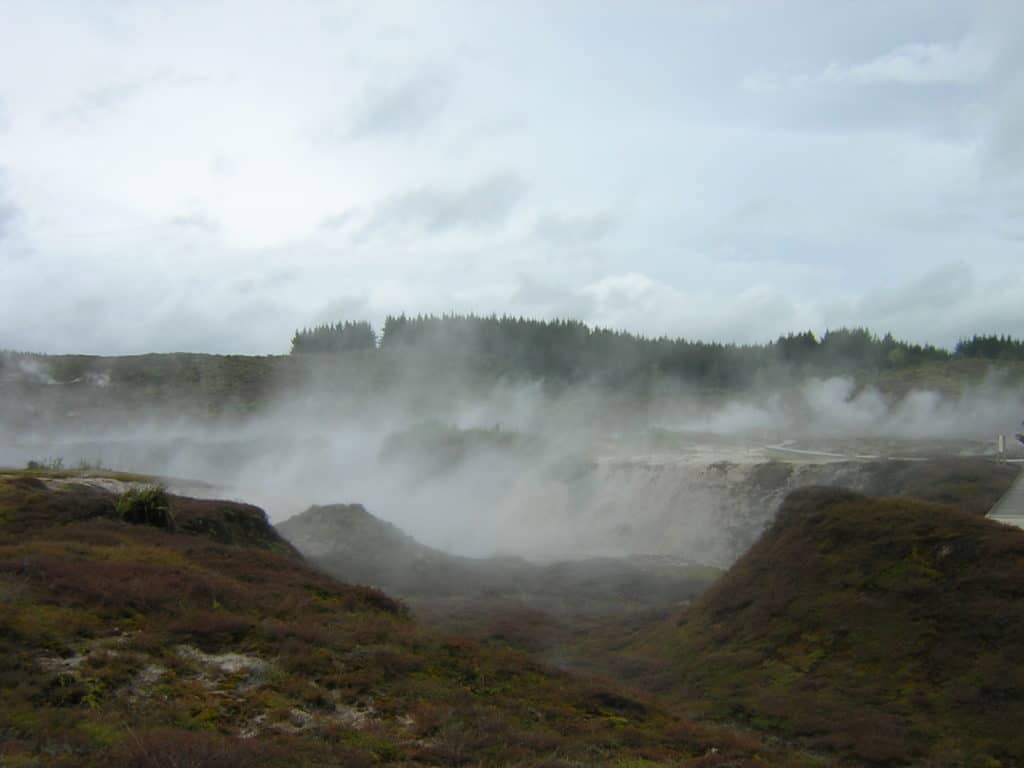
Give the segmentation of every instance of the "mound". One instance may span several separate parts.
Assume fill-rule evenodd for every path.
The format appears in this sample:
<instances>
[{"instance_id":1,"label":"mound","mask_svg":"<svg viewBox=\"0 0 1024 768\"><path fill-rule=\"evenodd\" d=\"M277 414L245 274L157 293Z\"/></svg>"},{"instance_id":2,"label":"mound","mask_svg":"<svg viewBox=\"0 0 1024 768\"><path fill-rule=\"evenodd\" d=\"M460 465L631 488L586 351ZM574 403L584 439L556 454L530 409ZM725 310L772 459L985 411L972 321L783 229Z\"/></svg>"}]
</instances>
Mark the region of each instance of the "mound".
<instances>
[{"instance_id":1,"label":"mound","mask_svg":"<svg viewBox=\"0 0 1024 768\"><path fill-rule=\"evenodd\" d=\"M96 518L118 519L117 502L123 494L154 487L151 477L122 473L99 475L76 471L43 472L17 471L0 475L0 524L8 534L31 531ZM263 510L251 505L227 500L208 500L165 494L170 511L179 532L202 535L224 544L262 548L293 556L298 554L274 529Z\"/></svg>"},{"instance_id":2,"label":"mound","mask_svg":"<svg viewBox=\"0 0 1024 768\"><path fill-rule=\"evenodd\" d=\"M711 700L710 713L744 722L873 764L1016 765L1024 749L1024 585L1024 532L948 506L903 499L872 499L835 489L807 489L788 496L774 524L736 565L695 603L677 626L667 628L646 642L668 656L674 694L692 700Z\"/></svg>"},{"instance_id":3,"label":"mound","mask_svg":"<svg viewBox=\"0 0 1024 768\"><path fill-rule=\"evenodd\" d=\"M522 653L439 636L418 628L401 604L376 590L342 584L312 569L274 538L260 511L243 505L171 499L175 527L127 523L112 514L118 495L94 484L51 485L46 478L0 474L0 764L26 766L277 766L634 765L759 765L762 758L788 765L806 764L800 754L783 752L733 729L700 726L671 717L650 703L541 666Z\"/></svg>"},{"instance_id":4,"label":"mound","mask_svg":"<svg viewBox=\"0 0 1024 768\"><path fill-rule=\"evenodd\" d=\"M586 610L604 612L613 607L617 612L629 607L669 606L693 597L719 574L718 570L668 558L595 558L542 565L515 558L470 558L454 556L421 544L390 523L375 517L360 504L316 506L277 525L277 530L305 556L331 574L346 581L373 585L408 599L427 597L483 597L490 603L497 598L510 597L562 612Z\"/></svg>"},{"instance_id":5,"label":"mound","mask_svg":"<svg viewBox=\"0 0 1024 768\"><path fill-rule=\"evenodd\" d=\"M361 504L335 504L323 506L314 505L304 512L276 525L278 532L306 557L337 577L350 582L370 584L402 594L445 591L457 584L473 583L469 561L450 556L421 544L395 526L372 515Z\"/></svg>"}]
</instances>

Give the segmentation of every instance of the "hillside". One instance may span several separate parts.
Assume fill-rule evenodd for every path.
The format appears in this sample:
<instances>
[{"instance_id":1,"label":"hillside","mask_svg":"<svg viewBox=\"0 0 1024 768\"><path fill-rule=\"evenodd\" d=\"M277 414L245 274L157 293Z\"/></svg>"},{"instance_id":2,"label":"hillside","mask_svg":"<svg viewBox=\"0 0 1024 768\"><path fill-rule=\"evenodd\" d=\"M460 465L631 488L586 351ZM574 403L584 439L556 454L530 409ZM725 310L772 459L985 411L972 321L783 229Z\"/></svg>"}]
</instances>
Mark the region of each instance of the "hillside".
<instances>
[{"instance_id":1,"label":"hillside","mask_svg":"<svg viewBox=\"0 0 1024 768\"><path fill-rule=\"evenodd\" d=\"M480 765L613 766L822 765L823 761L764 742L747 732L680 720L640 697L625 695L606 685L551 671L520 652L438 635L417 626L400 603L376 590L343 584L308 567L274 532L259 509L229 502L204 502L171 496L168 501L172 529L124 522L116 513L121 490L145 479L16 472L0 474L0 760L6 766L259 766Z\"/></svg>"},{"instance_id":2,"label":"hillside","mask_svg":"<svg viewBox=\"0 0 1024 768\"><path fill-rule=\"evenodd\" d=\"M1024 751L1024 736L1019 726L1024 716L1024 533L949 506L906 499L873 499L836 489L807 489L790 495L773 525L744 557L680 618L633 644L636 654L658 657L667 665L658 682L670 696L690 702L712 716L730 718L871 764L1016 765Z\"/></svg>"}]
</instances>

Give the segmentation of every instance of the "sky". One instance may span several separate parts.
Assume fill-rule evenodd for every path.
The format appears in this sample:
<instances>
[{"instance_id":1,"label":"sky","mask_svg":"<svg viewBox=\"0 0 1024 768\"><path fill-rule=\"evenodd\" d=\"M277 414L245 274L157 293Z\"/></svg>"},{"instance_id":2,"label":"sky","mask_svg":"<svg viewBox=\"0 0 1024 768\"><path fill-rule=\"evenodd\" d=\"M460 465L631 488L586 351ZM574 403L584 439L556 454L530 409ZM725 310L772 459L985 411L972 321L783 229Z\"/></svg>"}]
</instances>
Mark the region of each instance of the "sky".
<instances>
[{"instance_id":1,"label":"sky","mask_svg":"<svg viewBox=\"0 0 1024 768\"><path fill-rule=\"evenodd\" d=\"M865 0L399 2L176 0L0 0L0 349L101 354L184 351L272 354L286 352L294 329L324 322L367 318L379 328L386 314L452 311L562 317L648 334L742 343L767 341L787 332L857 326L946 347L975 332L1024 336L1024 2Z\"/></svg>"}]
</instances>

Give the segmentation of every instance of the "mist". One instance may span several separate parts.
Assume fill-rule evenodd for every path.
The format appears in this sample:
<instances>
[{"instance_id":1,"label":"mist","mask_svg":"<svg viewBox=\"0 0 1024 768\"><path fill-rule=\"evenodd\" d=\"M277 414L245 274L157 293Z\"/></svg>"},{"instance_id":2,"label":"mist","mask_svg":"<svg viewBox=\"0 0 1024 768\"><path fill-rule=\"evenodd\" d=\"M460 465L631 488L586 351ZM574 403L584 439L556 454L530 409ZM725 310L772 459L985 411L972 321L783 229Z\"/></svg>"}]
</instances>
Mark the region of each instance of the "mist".
<instances>
[{"instance_id":1,"label":"mist","mask_svg":"<svg viewBox=\"0 0 1024 768\"><path fill-rule=\"evenodd\" d=\"M163 476L174 491L244 500L265 508L272 522L281 522L314 504L359 503L427 545L467 556L511 555L540 560L569 559L600 555L673 554L712 563L729 563L765 525L785 491L799 484L862 483L859 467L867 459L992 454L998 434L1013 435L1024 414L1024 393L995 372L953 396L934 389L911 389L896 397L848 377L808 378L761 391L708 395L677 383L663 384L649 396L637 399L590 382L554 389L541 380L469 385L457 374L427 387L413 364L378 389L354 365L318 367L302 384L285 389L251 413L205 417L184 403L156 399L149 403L99 368L65 382L40 356L7 367L7 385L18 377L24 396L4 404L0 465L14 466L59 457L65 467L96 466ZM757 467L797 459L794 471L767 485Z\"/></svg>"}]
</instances>

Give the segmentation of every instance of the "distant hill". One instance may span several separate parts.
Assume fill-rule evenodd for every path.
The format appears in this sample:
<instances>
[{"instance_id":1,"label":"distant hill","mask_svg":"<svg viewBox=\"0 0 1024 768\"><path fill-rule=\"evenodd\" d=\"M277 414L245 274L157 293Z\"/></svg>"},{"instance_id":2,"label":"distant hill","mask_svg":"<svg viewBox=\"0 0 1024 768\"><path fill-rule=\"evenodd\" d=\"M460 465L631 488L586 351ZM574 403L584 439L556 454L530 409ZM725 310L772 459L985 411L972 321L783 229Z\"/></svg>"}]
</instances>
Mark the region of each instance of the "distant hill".
<instances>
[{"instance_id":1,"label":"distant hill","mask_svg":"<svg viewBox=\"0 0 1024 768\"><path fill-rule=\"evenodd\" d=\"M203 768L322 766L581 766L636 767L754 765L821 766L822 762L732 727L702 725L670 715L649 700L547 668L521 652L436 634L419 627L399 602L374 589L343 584L309 567L275 534L261 511L248 505L159 496L167 511L135 525L119 518L120 491L147 478L59 473L0 472L0 764L8 766Z\"/></svg>"},{"instance_id":2,"label":"distant hill","mask_svg":"<svg viewBox=\"0 0 1024 768\"><path fill-rule=\"evenodd\" d=\"M1018 765L1024 750L1024 564L1024 533L952 507L906 499L873 499L837 489L806 489L789 495L776 520L755 545L676 622L668 623L633 646L638 652L653 654L666 664L659 682L673 697L694 702L710 716L731 718L866 763L881 765Z\"/></svg>"},{"instance_id":3,"label":"distant hill","mask_svg":"<svg viewBox=\"0 0 1024 768\"><path fill-rule=\"evenodd\" d=\"M667 337L653 338L587 325L578 321L453 315L409 317L403 315L387 319L379 339L366 321L347 321L298 331L292 341L292 354L259 356L178 353L119 356L48 355L0 350L0 421L17 428L75 424L91 412L144 413L148 418L180 414L236 418L251 414L284 396L311 389L327 395L369 396L400 393L419 402L443 402L457 392L489 390L497 382L542 382L554 392L585 382L632 401L647 401L683 384L690 396L782 389L797 380L845 376L898 397L915 387L953 394L985 379L995 369L1007 384L1024 382L1024 342L1006 337L975 337L961 342L953 351L877 335L863 328L829 330L819 338L809 331L784 336L765 344L740 345Z\"/></svg>"}]
</instances>

